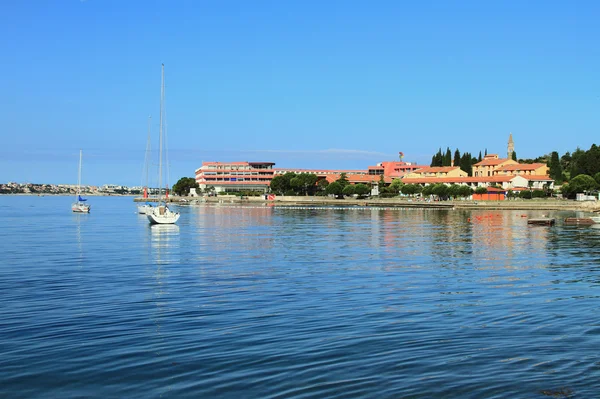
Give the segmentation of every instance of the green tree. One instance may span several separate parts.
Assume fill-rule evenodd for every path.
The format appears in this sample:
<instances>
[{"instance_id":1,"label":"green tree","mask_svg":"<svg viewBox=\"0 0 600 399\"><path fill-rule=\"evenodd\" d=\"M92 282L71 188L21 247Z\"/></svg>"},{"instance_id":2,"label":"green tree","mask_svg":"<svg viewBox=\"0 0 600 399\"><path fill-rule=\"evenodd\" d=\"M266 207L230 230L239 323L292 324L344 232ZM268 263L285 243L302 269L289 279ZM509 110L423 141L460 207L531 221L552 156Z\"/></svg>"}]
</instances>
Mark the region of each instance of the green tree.
<instances>
[{"instance_id":1,"label":"green tree","mask_svg":"<svg viewBox=\"0 0 600 399\"><path fill-rule=\"evenodd\" d=\"M452 161L452 155L451 151L449 147L447 147L447 149L443 159L443 163L442 166L450 166Z\"/></svg>"},{"instance_id":2,"label":"green tree","mask_svg":"<svg viewBox=\"0 0 600 399\"><path fill-rule=\"evenodd\" d=\"M354 185L354 193L358 195L361 198L369 194L371 190L370 189L368 186L362 183L361 183Z\"/></svg>"},{"instance_id":3,"label":"green tree","mask_svg":"<svg viewBox=\"0 0 600 399\"><path fill-rule=\"evenodd\" d=\"M487 187L477 187L475 190L475 194L479 194L479 195L483 194L487 194Z\"/></svg>"},{"instance_id":4,"label":"green tree","mask_svg":"<svg viewBox=\"0 0 600 399\"><path fill-rule=\"evenodd\" d=\"M347 179L347 175L345 172L341 172L343 173L340 173L340 176L337 181L342 187L342 188L349 184L348 177Z\"/></svg>"},{"instance_id":5,"label":"green tree","mask_svg":"<svg viewBox=\"0 0 600 399\"><path fill-rule=\"evenodd\" d=\"M455 151L453 161L454 166L456 166L460 167L461 165L461 155L459 150L458 147Z\"/></svg>"},{"instance_id":6,"label":"green tree","mask_svg":"<svg viewBox=\"0 0 600 399\"><path fill-rule=\"evenodd\" d=\"M388 189L389 191L394 193L397 194L399 193L403 185L402 181L401 180L396 178L395 180L394 178Z\"/></svg>"},{"instance_id":7,"label":"green tree","mask_svg":"<svg viewBox=\"0 0 600 399\"><path fill-rule=\"evenodd\" d=\"M449 186L448 195L449 195L454 198L456 198L460 197L460 186L456 184L452 184Z\"/></svg>"},{"instance_id":8,"label":"green tree","mask_svg":"<svg viewBox=\"0 0 600 399\"><path fill-rule=\"evenodd\" d=\"M352 196L354 193L355 195L355 189L354 185L348 184L343 188L342 193L345 196Z\"/></svg>"},{"instance_id":9,"label":"green tree","mask_svg":"<svg viewBox=\"0 0 600 399\"><path fill-rule=\"evenodd\" d=\"M513 151L512 156L512 160L516 161L518 160L516 151Z\"/></svg>"},{"instance_id":10,"label":"green tree","mask_svg":"<svg viewBox=\"0 0 600 399\"><path fill-rule=\"evenodd\" d=\"M595 190L598 186L598 184L594 178L588 175L580 174L570 180L569 186L572 193L586 193Z\"/></svg>"},{"instance_id":11,"label":"green tree","mask_svg":"<svg viewBox=\"0 0 600 399\"><path fill-rule=\"evenodd\" d=\"M597 172L594 176L593 175L594 179L599 186L600 186L600 172Z\"/></svg>"},{"instance_id":12,"label":"green tree","mask_svg":"<svg viewBox=\"0 0 600 399\"><path fill-rule=\"evenodd\" d=\"M180 196L187 196L189 193L191 188L198 188L199 186L195 179L190 177L184 177L179 179L175 185L174 184L171 190Z\"/></svg>"},{"instance_id":13,"label":"green tree","mask_svg":"<svg viewBox=\"0 0 600 399\"><path fill-rule=\"evenodd\" d=\"M560 182L562 178L562 173L563 173L561 165L559 158L558 152L554 151L551 154L550 160L548 164L549 168L549 177L558 182Z\"/></svg>"},{"instance_id":14,"label":"green tree","mask_svg":"<svg viewBox=\"0 0 600 399\"><path fill-rule=\"evenodd\" d=\"M326 189L329 184L330 183L326 180L328 179L319 179L317 183L317 188L319 192L325 192Z\"/></svg>"},{"instance_id":15,"label":"green tree","mask_svg":"<svg viewBox=\"0 0 600 399\"><path fill-rule=\"evenodd\" d=\"M461 185L460 188L460 196L464 197L468 197L472 195L473 193L473 189L470 187L465 185Z\"/></svg>"},{"instance_id":16,"label":"green tree","mask_svg":"<svg viewBox=\"0 0 600 399\"><path fill-rule=\"evenodd\" d=\"M432 190L433 194L438 196L441 199L445 199L448 197L449 191L449 186L446 185L442 183L439 183L434 185Z\"/></svg>"},{"instance_id":17,"label":"green tree","mask_svg":"<svg viewBox=\"0 0 600 399\"><path fill-rule=\"evenodd\" d=\"M380 194L385 192L386 185L385 180L383 175L380 175L380 178L378 182L378 190Z\"/></svg>"},{"instance_id":18,"label":"green tree","mask_svg":"<svg viewBox=\"0 0 600 399\"><path fill-rule=\"evenodd\" d=\"M292 172L288 172L283 175L278 175L274 177L271 181L270 185L271 191L275 192L276 194L283 195L290 192L292 189L291 180L296 177L296 174Z\"/></svg>"},{"instance_id":19,"label":"green tree","mask_svg":"<svg viewBox=\"0 0 600 399\"><path fill-rule=\"evenodd\" d=\"M303 194L308 195L314 192L316 182L317 182L318 178L316 174L308 173L302 173L297 175L292 179L290 181L291 186L298 192Z\"/></svg>"},{"instance_id":20,"label":"green tree","mask_svg":"<svg viewBox=\"0 0 600 399\"><path fill-rule=\"evenodd\" d=\"M328 195L332 195L339 196L343 194L343 188L341 184L337 181L335 181L331 183L326 187L326 192Z\"/></svg>"}]
</instances>

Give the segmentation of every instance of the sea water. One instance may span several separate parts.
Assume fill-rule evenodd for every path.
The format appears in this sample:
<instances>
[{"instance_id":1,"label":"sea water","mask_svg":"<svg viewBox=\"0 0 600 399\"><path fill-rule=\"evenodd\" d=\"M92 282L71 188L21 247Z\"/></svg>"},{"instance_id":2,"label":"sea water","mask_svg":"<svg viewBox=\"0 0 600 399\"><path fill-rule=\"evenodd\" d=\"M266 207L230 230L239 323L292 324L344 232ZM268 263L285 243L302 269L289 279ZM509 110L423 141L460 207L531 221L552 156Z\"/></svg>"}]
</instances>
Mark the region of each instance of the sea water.
<instances>
[{"instance_id":1,"label":"sea water","mask_svg":"<svg viewBox=\"0 0 600 399\"><path fill-rule=\"evenodd\" d=\"M175 226L150 226L146 217L138 214L131 198L91 197L91 214L72 214L70 197L0 196L0 397L32 397L317 398L490 398L597 397L600 390L600 229L562 225L560 221L552 227L526 225L527 217L541 217L540 212L397 209L282 208L269 206L201 205L176 207L183 214Z\"/></svg>"}]
</instances>

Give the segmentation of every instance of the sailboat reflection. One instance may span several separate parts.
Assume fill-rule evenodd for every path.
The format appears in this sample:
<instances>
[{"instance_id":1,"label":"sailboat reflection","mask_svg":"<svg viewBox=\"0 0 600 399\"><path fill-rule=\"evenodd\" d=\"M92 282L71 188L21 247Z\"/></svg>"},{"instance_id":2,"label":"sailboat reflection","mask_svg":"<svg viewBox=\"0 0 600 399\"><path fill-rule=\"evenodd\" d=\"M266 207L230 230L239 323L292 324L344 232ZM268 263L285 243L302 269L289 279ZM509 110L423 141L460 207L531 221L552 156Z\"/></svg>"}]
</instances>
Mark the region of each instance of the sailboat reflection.
<instances>
[{"instance_id":1,"label":"sailboat reflection","mask_svg":"<svg viewBox=\"0 0 600 399\"><path fill-rule=\"evenodd\" d=\"M154 261L160 264L176 263L180 259L177 259L180 252L179 249L179 226L172 224L157 224L155 225L149 225L151 233L151 245Z\"/></svg>"}]
</instances>

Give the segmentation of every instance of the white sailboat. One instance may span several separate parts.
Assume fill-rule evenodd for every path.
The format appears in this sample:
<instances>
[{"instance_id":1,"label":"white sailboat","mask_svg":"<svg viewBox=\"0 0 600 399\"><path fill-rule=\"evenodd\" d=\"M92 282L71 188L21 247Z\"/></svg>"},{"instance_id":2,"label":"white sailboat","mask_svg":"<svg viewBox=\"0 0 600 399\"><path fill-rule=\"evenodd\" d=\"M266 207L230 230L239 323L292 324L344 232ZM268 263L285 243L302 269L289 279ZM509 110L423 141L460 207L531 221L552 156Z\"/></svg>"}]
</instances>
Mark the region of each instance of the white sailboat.
<instances>
[{"instance_id":1,"label":"white sailboat","mask_svg":"<svg viewBox=\"0 0 600 399\"><path fill-rule=\"evenodd\" d=\"M148 184L149 180L148 176L150 159L151 143L151 116L149 116L148 121L148 130L146 151L145 158L144 166L145 170L145 175L143 187L143 199L148 200L149 196L149 189ZM138 212L140 214L146 214L152 211L153 207L151 203L145 202L146 203L137 206Z\"/></svg>"},{"instance_id":2,"label":"white sailboat","mask_svg":"<svg viewBox=\"0 0 600 399\"><path fill-rule=\"evenodd\" d=\"M85 204L86 199L81 197L81 177L82 155L82 150L80 150L79 166L78 171L78 183L76 197L76 201L72 205L72 211L79 213L89 213L91 208L89 204Z\"/></svg>"},{"instance_id":3,"label":"white sailboat","mask_svg":"<svg viewBox=\"0 0 600 399\"><path fill-rule=\"evenodd\" d=\"M169 209L162 194L162 175L163 153L163 143L164 139L163 135L164 97L164 64L162 64L161 73L161 93L159 125L159 190L158 205L151 210L152 211L146 214L151 224L172 224L176 223L180 216L180 214Z\"/></svg>"}]
</instances>

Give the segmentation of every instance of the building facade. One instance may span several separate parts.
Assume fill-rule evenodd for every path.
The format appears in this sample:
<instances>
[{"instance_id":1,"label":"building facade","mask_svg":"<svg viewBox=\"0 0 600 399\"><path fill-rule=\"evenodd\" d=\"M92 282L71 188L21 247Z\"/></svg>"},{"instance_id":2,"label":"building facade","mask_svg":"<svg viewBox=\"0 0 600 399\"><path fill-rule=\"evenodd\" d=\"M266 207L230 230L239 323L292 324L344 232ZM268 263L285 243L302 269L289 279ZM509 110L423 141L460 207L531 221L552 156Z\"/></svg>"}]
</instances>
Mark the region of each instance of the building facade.
<instances>
[{"instance_id":1,"label":"building facade","mask_svg":"<svg viewBox=\"0 0 600 399\"><path fill-rule=\"evenodd\" d=\"M215 192L231 192L233 193L248 190L266 192L274 175L274 171L273 167L276 163L268 162L203 162L201 167L195 170L195 179L201 189L214 188Z\"/></svg>"}]
</instances>

